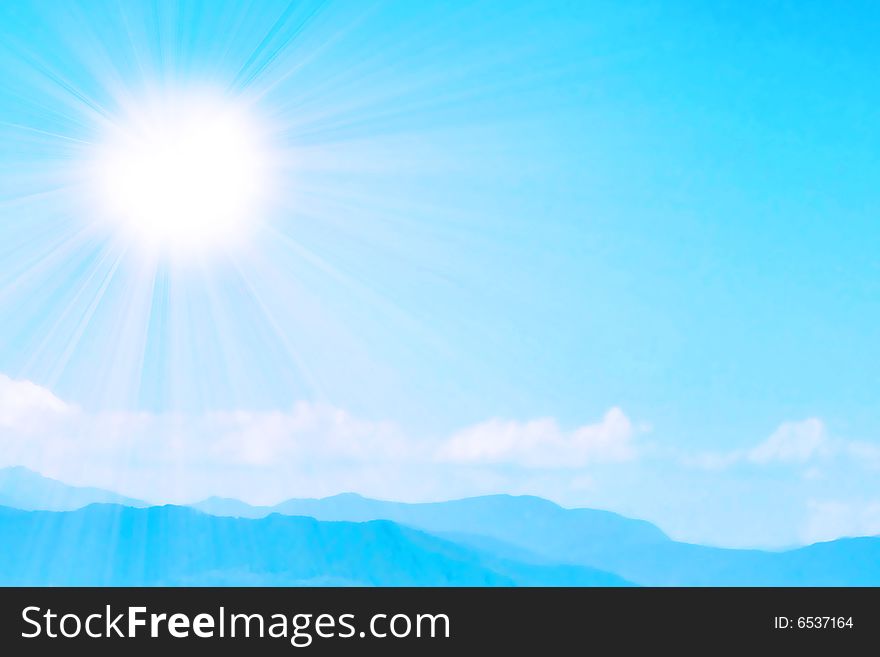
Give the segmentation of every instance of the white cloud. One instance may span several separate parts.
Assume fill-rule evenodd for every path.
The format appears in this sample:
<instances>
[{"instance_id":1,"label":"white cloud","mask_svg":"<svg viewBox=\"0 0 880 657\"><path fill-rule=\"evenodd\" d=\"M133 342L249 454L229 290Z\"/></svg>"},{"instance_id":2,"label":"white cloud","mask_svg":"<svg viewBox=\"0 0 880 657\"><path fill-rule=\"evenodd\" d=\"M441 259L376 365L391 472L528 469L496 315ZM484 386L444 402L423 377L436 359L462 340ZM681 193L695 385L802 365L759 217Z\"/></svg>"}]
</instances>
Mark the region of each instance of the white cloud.
<instances>
[{"instance_id":1,"label":"white cloud","mask_svg":"<svg viewBox=\"0 0 880 657\"><path fill-rule=\"evenodd\" d=\"M708 452L684 455L682 462L688 466L709 470L720 470L744 462L760 465L783 464L805 465L815 460L828 457L838 453L845 444L830 440L824 423L819 418L809 418L804 420L784 422L764 441L749 449L732 450L727 452Z\"/></svg>"},{"instance_id":2,"label":"white cloud","mask_svg":"<svg viewBox=\"0 0 880 657\"><path fill-rule=\"evenodd\" d=\"M495 419L465 429L452 436L437 452L441 460L458 463L508 464L531 468L580 468L592 463L625 461L633 459L636 453L632 440L634 432L631 422L619 408L615 407L606 412L600 423L582 426L571 431L563 431L552 417L526 422L507 421Z\"/></svg>"},{"instance_id":3,"label":"white cloud","mask_svg":"<svg viewBox=\"0 0 880 657\"><path fill-rule=\"evenodd\" d=\"M325 496L349 490L376 497L413 501L502 492L530 493L564 499L566 491L583 491L589 473L576 469L565 475L551 473L560 466L576 468L589 464L633 458L632 425L620 409L610 409L601 422L564 433L552 419L520 423L493 421L465 429L449 439L413 439L391 422L364 420L328 404L298 402L285 411L251 412L212 412L201 415L110 412L93 413L66 403L34 383L0 378L0 466L22 465L72 484L99 486L153 502L186 502L213 494L235 497L256 503L273 503L291 496ZM509 463L535 470L528 476L510 471ZM473 451L472 439L484 441L482 450Z\"/></svg>"},{"instance_id":4,"label":"white cloud","mask_svg":"<svg viewBox=\"0 0 880 657\"><path fill-rule=\"evenodd\" d=\"M219 438L212 448L217 457L225 461L258 465L270 465L280 460L299 461L312 461L324 459L337 459L360 462L397 461L414 457L413 451L403 435L392 423L367 421L355 418L345 411L326 404L315 404L300 401L288 412L248 412L214 413L208 415L205 420Z\"/></svg>"},{"instance_id":5,"label":"white cloud","mask_svg":"<svg viewBox=\"0 0 880 657\"><path fill-rule=\"evenodd\" d=\"M367 478L360 473L351 476L348 470L364 470L377 463L387 469L419 459L398 430L388 423L363 421L329 405L300 402L285 412L237 412L196 415L106 412L93 414L61 404L32 404L18 409L13 422L0 424L0 465L22 465L70 483L101 486L157 502L217 494L238 496L257 501L275 501L291 494L324 495L345 491ZM0 407L16 404L20 390L9 392L0 390Z\"/></svg>"},{"instance_id":6,"label":"white cloud","mask_svg":"<svg viewBox=\"0 0 880 657\"><path fill-rule=\"evenodd\" d=\"M14 430L21 432L32 432L45 426L45 421L50 421L54 417L70 414L75 411L75 407L65 403L48 390L29 381L15 380L0 373L0 429Z\"/></svg>"},{"instance_id":7,"label":"white cloud","mask_svg":"<svg viewBox=\"0 0 880 657\"><path fill-rule=\"evenodd\" d=\"M820 419L810 418L799 422L785 422L766 440L749 451L746 456L750 461L760 464L766 464L774 462L789 463L803 463L818 455L827 449L827 438L825 426Z\"/></svg>"}]
</instances>

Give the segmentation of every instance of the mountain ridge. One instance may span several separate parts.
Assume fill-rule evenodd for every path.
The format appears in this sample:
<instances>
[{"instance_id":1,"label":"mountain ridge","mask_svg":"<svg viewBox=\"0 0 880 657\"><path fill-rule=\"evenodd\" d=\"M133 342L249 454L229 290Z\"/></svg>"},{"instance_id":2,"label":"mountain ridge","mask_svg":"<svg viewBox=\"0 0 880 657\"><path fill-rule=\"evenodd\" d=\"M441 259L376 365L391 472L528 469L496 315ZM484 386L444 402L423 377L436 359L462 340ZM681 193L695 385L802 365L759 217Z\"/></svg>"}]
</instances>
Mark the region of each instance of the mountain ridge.
<instances>
[{"instance_id":1,"label":"mountain ridge","mask_svg":"<svg viewBox=\"0 0 880 657\"><path fill-rule=\"evenodd\" d=\"M498 558L386 520L361 523L320 521L312 518L274 514L258 519L222 518L186 507L171 505L137 508L108 504L94 504L71 512L29 511L0 507L0 584L38 586L277 585L422 586L625 586L630 584L619 576L584 567L540 566Z\"/></svg>"},{"instance_id":2,"label":"mountain ridge","mask_svg":"<svg viewBox=\"0 0 880 657\"><path fill-rule=\"evenodd\" d=\"M147 507L145 518L159 512L150 509L184 509L200 515L196 525L214 524L204 529L208 534L226 531L231 520L265 521L268 528L295 519L294 524L308 536L313 523L354 525L365 524L364 532L374 531L383 522L398 528L414 541L410 549L447 550L452 545L474 563L493 574L483 576L497 582L558 585L603 581L595 573L611 574L620 581L651 586L880 586L880 537L847 538L780 551L731 549L676 542L651 523L596 509L567 509L535 496L490 495L442 502L404 503L375 500L353 493L345 493L325 498L290 499L273 506L253 506L233 498L212 497L189 506ZM221 569L215 576L202 571L197 581L274 583L301 582L289 574L248 574L249 560L239 561L237 575ZM315 582L329 584L369 579L368 574L353 571L340 574L332 570L311 572ZM84 501L82 490L104 496L114 494L100 489L75 489L78 503ZM15 515L13 508L0 512L0 522ZM412 580L415 586L438 581L433 575L423 580ZM250 555L251 563L260 564L262 556ZM46 479L56 492L61 483ZM311 554L314 563L321 563L321 554ZM126 540L123 530L107 527ZM250 532L249 525L238 525L239 531ZM95 522L95 511L83 516ZM87 534L93 530L85 525L79 528ZM147 531L149 525L138 525L138 531ZM57 522L46 515L42 522ZM386 581L398 581L386 573ZM190 550L185 543L175 547Z\"/></svg>"},{"instance_id":3,"label":"mountain ridge","mask_svg":"<svg viewBox=\"0 0 880 657\"><path fill-rule=\"evenodd\" d=\"M82 508L93 503L115 503L133 507L145 507L150 505L146 502L115 493L101 488L71 485L43 475L23 466L0 467L0 505L27 510L67 511Z\"/></svg>"}]
</instances>

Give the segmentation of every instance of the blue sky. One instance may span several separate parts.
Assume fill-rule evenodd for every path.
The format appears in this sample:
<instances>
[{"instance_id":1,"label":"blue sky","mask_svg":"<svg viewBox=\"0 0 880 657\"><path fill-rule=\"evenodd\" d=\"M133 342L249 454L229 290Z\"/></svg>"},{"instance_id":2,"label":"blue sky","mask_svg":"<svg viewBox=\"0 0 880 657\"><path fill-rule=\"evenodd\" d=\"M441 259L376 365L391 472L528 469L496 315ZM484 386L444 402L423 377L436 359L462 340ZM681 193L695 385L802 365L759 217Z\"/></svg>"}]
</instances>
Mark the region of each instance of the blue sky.
<instances>
[{"instance_id":1,"label":"blue sky","mask_svg":"<svg viewBox=\"0 0 880 657\"><path fill-rule=\"evenodd\" d=\"M296 408L335 409L357 424L354 436L394 436L395 454L468 436L496 446L449 461L447 448L404 461L337 471L350 454L299 463L326 486L257 491L265 459L254 459L231 492L251 498L355 490L400 498L441 498L480 492L533 492L570 504L603 506L650 519L683 538L730 544L781 544L844 533L880 532L877 489L880 280L877 174L877 9L868 2L840 8L824 3L343 3L34 3L5 4L0 11L0 314L0 372L12 382L28 381L84 417L75 424L84 434L147 415L161 432L167 417L187 416L180 433L205 434L217 413L279 422L279 442L325 441L321 421L300 436ZM150 256L95 219L80 190L90 145L101 140L108 124L125 126L133 108L202 88L252 109L274 154L273 201L246 242L203 263ZM86 483L118 484L146 462L135 448L109 457L105 475L86 463L65 474ZM210 492L225 480L220 460L191 491L180 484L190 470L166 444L168 480L180 495ZM26 445L24 426L20 412L6 422L9 444ZM545 447L573 460L571 469L531 457ZM137 494L168 497L144 484ZM51 398L33 392L35 409ZM619 408L630 428L613 423Z\"/></svg>"}]
</instances>

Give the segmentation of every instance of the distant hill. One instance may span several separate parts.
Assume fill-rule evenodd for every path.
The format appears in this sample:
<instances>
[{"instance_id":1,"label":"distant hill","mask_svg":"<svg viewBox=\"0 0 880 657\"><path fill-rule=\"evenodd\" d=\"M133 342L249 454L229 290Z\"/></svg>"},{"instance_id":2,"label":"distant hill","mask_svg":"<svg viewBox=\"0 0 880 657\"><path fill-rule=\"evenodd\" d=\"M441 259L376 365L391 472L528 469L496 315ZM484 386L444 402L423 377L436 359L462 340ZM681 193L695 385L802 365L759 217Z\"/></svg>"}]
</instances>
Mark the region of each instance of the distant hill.
<instances>
[{"instance_id":1,"label":"distant hill","mask_svg":"<svg viewBox=\"0 0 880 657\"><path fill-rule=\"evenodd\" d=\"M0 505L25 510L50 510L54 511L73 510L97 503L106 503L137 507L146 507L147 503L108 491L96 488L71 486L43 476L24 467L14 467L0 468Z\"/></svg>"},{"instance_id":2,"label":"distant hill","mask_svg":"<svg viewBox=\"0 0 880 657\"><path fill-rule=\"evenodd\" d=\"M0 469L0 502L18 509L80 510L66 513L27 513L12 509L0 509L0 584L92 584L415 585L621 585L627 583L656 586L880 586L880 537L843 539L780 552L726 549L675 542L652 524L605 511L563 508L546 500L528 496L493 495L446 502L413 504L377 501L349 493L322 499L292 499L272 507L255 507L234 499L211 498L192 506L204 513L185 507L126 508L146 505L104 490L67 486L22 468ZM113 502L119 505L85 506L95 502Z\"/></svg>"},{"instance_id":3,"label":"distant hill","mask_svg":"<svg viewBox=\"0 0 880 657\"><path fill-rule=\"evenodd\" d=\"M673 541L650 523L591 509L564 509L541 498L499 495L428 504L404 504L371 500L350 493L323 499L293 499L272 507L253 507L236 500L213 498L196 506L215 514L257 517L276 512L326 519L363 521L381 517L435 534L463 546L520 562L536 564L572 564L612 572L639 585L662 586L880 586L880 538L844 539L781 552L716 548Z\"/></svg>"},{"instance_id":4,"label":"distant hill","mask_svg":"<svg viewBox=\"0 0 880 657\"><path fill-rule=\"evenodd\" d=\"M544 499L528 496L492 495L445 502L410 504L373 500L353 494L344 494L321 499L292 499L271 507L253 507L236 500L212 498L193 506L208 513L238 517L260 517L272 513L307 516L323 520L367 521L385 519L440 535L471 536L474 547L484 547L487 542L479 537L503 543L556 563L583 564L602 557L609 550L671 543L670 539L657 527L645 521L630 519L611 512L589 509L566 509Z\"/></svg>"},{"instance_id":5,"label":"distant hill","mask_svg":"<svg viewBox=\"0 0 880 657\"><path fill-rule=\"evenodd\" d=\"M616 573L642 585L663 586L880 586L880 536L842 539L779 552L717 548L674 542L651 549L633 548L607 552L602 558L581 562Z\"/></svg>"},{"instance_id":6,"label":"distant hill","mask_svg":"<svg viewBox=\"0 0 880 657\"><path fill-rule=\"evenodd\" d=\"M0 507L0 585L86 585L90 586L217 585L301 585L496 586L537 585L618 586L628 584L622 578L590 568L567 566L543 566L502 559L385 520L364 523L322 522L311 518L274 515L259 519L221 518L183 507L168 506L139 509L115 505L94 505L71 512L24 511Z\"/></svg>"}]
</instances>

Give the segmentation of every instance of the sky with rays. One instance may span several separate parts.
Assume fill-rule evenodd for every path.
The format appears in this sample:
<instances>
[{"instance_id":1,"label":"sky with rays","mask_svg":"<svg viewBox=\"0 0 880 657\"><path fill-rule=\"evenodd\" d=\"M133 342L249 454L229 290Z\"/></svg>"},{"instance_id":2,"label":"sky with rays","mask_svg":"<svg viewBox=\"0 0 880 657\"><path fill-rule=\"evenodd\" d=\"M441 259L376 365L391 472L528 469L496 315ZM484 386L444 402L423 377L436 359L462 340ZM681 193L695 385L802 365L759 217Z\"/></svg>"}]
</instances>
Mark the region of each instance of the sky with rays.
<instances>
[{"instance_id":1,"label":"sky with rays","mask_svg":"<svg viewBox=\"0 0 880 657\"><path fill-rule=\"evenodd\" d=\"M828 3L478 2L115 2L7 2L0 10L0 466L22 464L73 483L99 485L155 501L188 501L215 493L257 502L348 491L405 501L501 492L538 494L571 506L597 506L652 520L677 538L727 545L784 545L845 535L880 533L880 374L880 286L877 86L879 9L855 2L844 13Z\"/></svg>"}]
</instances>

